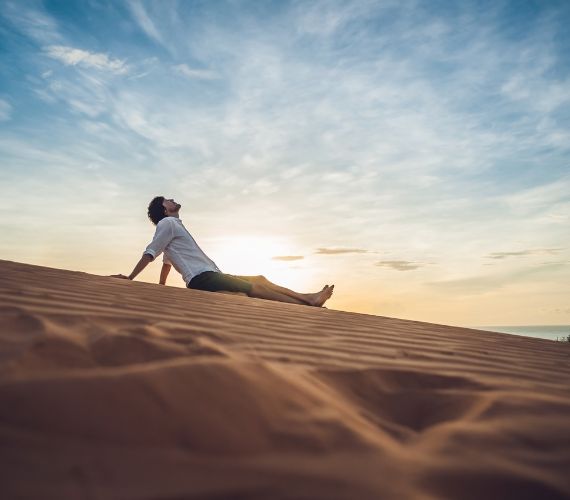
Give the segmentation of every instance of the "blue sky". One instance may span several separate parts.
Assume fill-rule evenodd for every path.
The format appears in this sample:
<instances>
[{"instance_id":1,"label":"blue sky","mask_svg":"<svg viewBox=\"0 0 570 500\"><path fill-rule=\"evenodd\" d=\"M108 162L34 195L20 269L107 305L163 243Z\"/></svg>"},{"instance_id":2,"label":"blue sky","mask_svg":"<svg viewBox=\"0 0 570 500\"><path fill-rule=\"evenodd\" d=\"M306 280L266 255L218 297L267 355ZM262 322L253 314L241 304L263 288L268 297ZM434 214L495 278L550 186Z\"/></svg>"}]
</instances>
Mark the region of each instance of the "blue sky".
<instances>
[{"instance_id":1,"label":"blue sky","mask_svg":"<svg viewBox=\"0 0 570 500\"><path fill-rule=\"evenodd\" d=\"M311 290L333 281L338 287L330 307L451 324L570 324L570 3L564 2L309 1L294 2L137 2L60 1L54 2L0 2L0 136L1 226L0 258L106 274L130 271L152 234L144 209L155 193L174 197L184 205L181 217L212 258L227 272L264 274L291 287ZM156 281L157 268L147 270L141 279Z\"/></svg>"}]
</instances>

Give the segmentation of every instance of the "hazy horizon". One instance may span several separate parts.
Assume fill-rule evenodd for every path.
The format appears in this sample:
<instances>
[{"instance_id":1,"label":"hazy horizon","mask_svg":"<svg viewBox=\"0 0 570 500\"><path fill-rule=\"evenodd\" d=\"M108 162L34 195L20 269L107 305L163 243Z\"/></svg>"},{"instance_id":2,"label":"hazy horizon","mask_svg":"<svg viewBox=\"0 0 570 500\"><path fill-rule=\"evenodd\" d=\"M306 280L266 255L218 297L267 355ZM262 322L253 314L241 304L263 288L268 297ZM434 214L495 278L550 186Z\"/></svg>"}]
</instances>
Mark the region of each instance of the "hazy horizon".
<instances>
[{"instance_id":1,"label":"hazy horizon","mask_svg":"<svg viewBox=\"0 0 570 500\"><path fill-rule=\"evenodd\" d=\"M426 1L118 2L0 1L0 63L3 73L0 90L1 224L0 258L99 274L129 273L155 232L146 215L147 204L154 195L173 197L183 205L179 216L201 246L225 273L260 274L299 291L315 291L327 283L336 285L330 308L445 324L510 326L570 325L570 79L570 3L460 2L445 5ZM138 279L157 283L161 265L154 263ZM173 271L168 284L185 286Z\"/></svg>"}]
</instances>

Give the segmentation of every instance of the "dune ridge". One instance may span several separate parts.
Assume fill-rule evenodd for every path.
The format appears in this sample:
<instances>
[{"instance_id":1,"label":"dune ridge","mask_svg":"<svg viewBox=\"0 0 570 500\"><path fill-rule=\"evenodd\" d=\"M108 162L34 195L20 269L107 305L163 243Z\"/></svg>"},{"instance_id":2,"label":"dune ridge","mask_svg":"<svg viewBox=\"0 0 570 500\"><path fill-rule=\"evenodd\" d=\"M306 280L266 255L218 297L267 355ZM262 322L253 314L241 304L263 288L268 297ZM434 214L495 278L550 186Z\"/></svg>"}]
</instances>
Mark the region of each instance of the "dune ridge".
<instances>
[{"instance_id":1,"label":"dune ridge","mask_svg":"<svg viewBox=\"0 0 570 500\"><path fill-rule=\"evenodd\" d=\"M186 290L0 260L0 449L2 498L82 499L283 498L390 499L570 498L570 344L406 320L285 304L238 296Z\"/></svg>"}]
</instances>

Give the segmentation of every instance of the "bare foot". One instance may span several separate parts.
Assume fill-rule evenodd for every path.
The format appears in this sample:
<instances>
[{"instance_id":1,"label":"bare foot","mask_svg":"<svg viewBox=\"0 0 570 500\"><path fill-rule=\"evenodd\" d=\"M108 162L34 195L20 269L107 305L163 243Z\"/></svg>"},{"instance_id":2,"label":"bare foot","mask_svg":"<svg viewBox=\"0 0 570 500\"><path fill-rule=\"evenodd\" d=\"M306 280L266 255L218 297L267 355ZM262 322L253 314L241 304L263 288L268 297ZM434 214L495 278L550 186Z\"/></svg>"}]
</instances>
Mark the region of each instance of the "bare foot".
<instances>
[{"instance_id":1,"label":"bare foot","mask_svg":"<svg viewBox=\"0 0 570 500\"><path fill-rule=\"evenodd\" d=\"M314 294L309 294L308 301L311 306L322 307L325 302L330 298L333 292L334 285L328 286L327 284L321 291Z\"/></svg>"}]
</instances>

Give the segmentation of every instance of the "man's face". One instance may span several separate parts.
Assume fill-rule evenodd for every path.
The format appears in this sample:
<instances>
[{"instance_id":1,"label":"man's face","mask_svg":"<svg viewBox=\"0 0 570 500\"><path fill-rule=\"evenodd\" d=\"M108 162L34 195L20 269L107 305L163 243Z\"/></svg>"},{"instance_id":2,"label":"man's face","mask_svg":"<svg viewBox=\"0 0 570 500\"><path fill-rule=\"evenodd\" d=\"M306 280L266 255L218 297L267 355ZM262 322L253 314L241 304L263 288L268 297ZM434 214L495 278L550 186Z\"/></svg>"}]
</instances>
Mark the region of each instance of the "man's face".
<instances>
[{"instance_id":1,"label":"man's face","mask_svg":"<svg viewBox=\"0 0 570 500\"><path fill-rule=\"evenodd\" d=\"M178 211L181 207L181 205L175 202L174 199L165 199L163 202L163 208L164 206L166 212L169 213L173 213Z\"/></svg>"}]
</instances>

